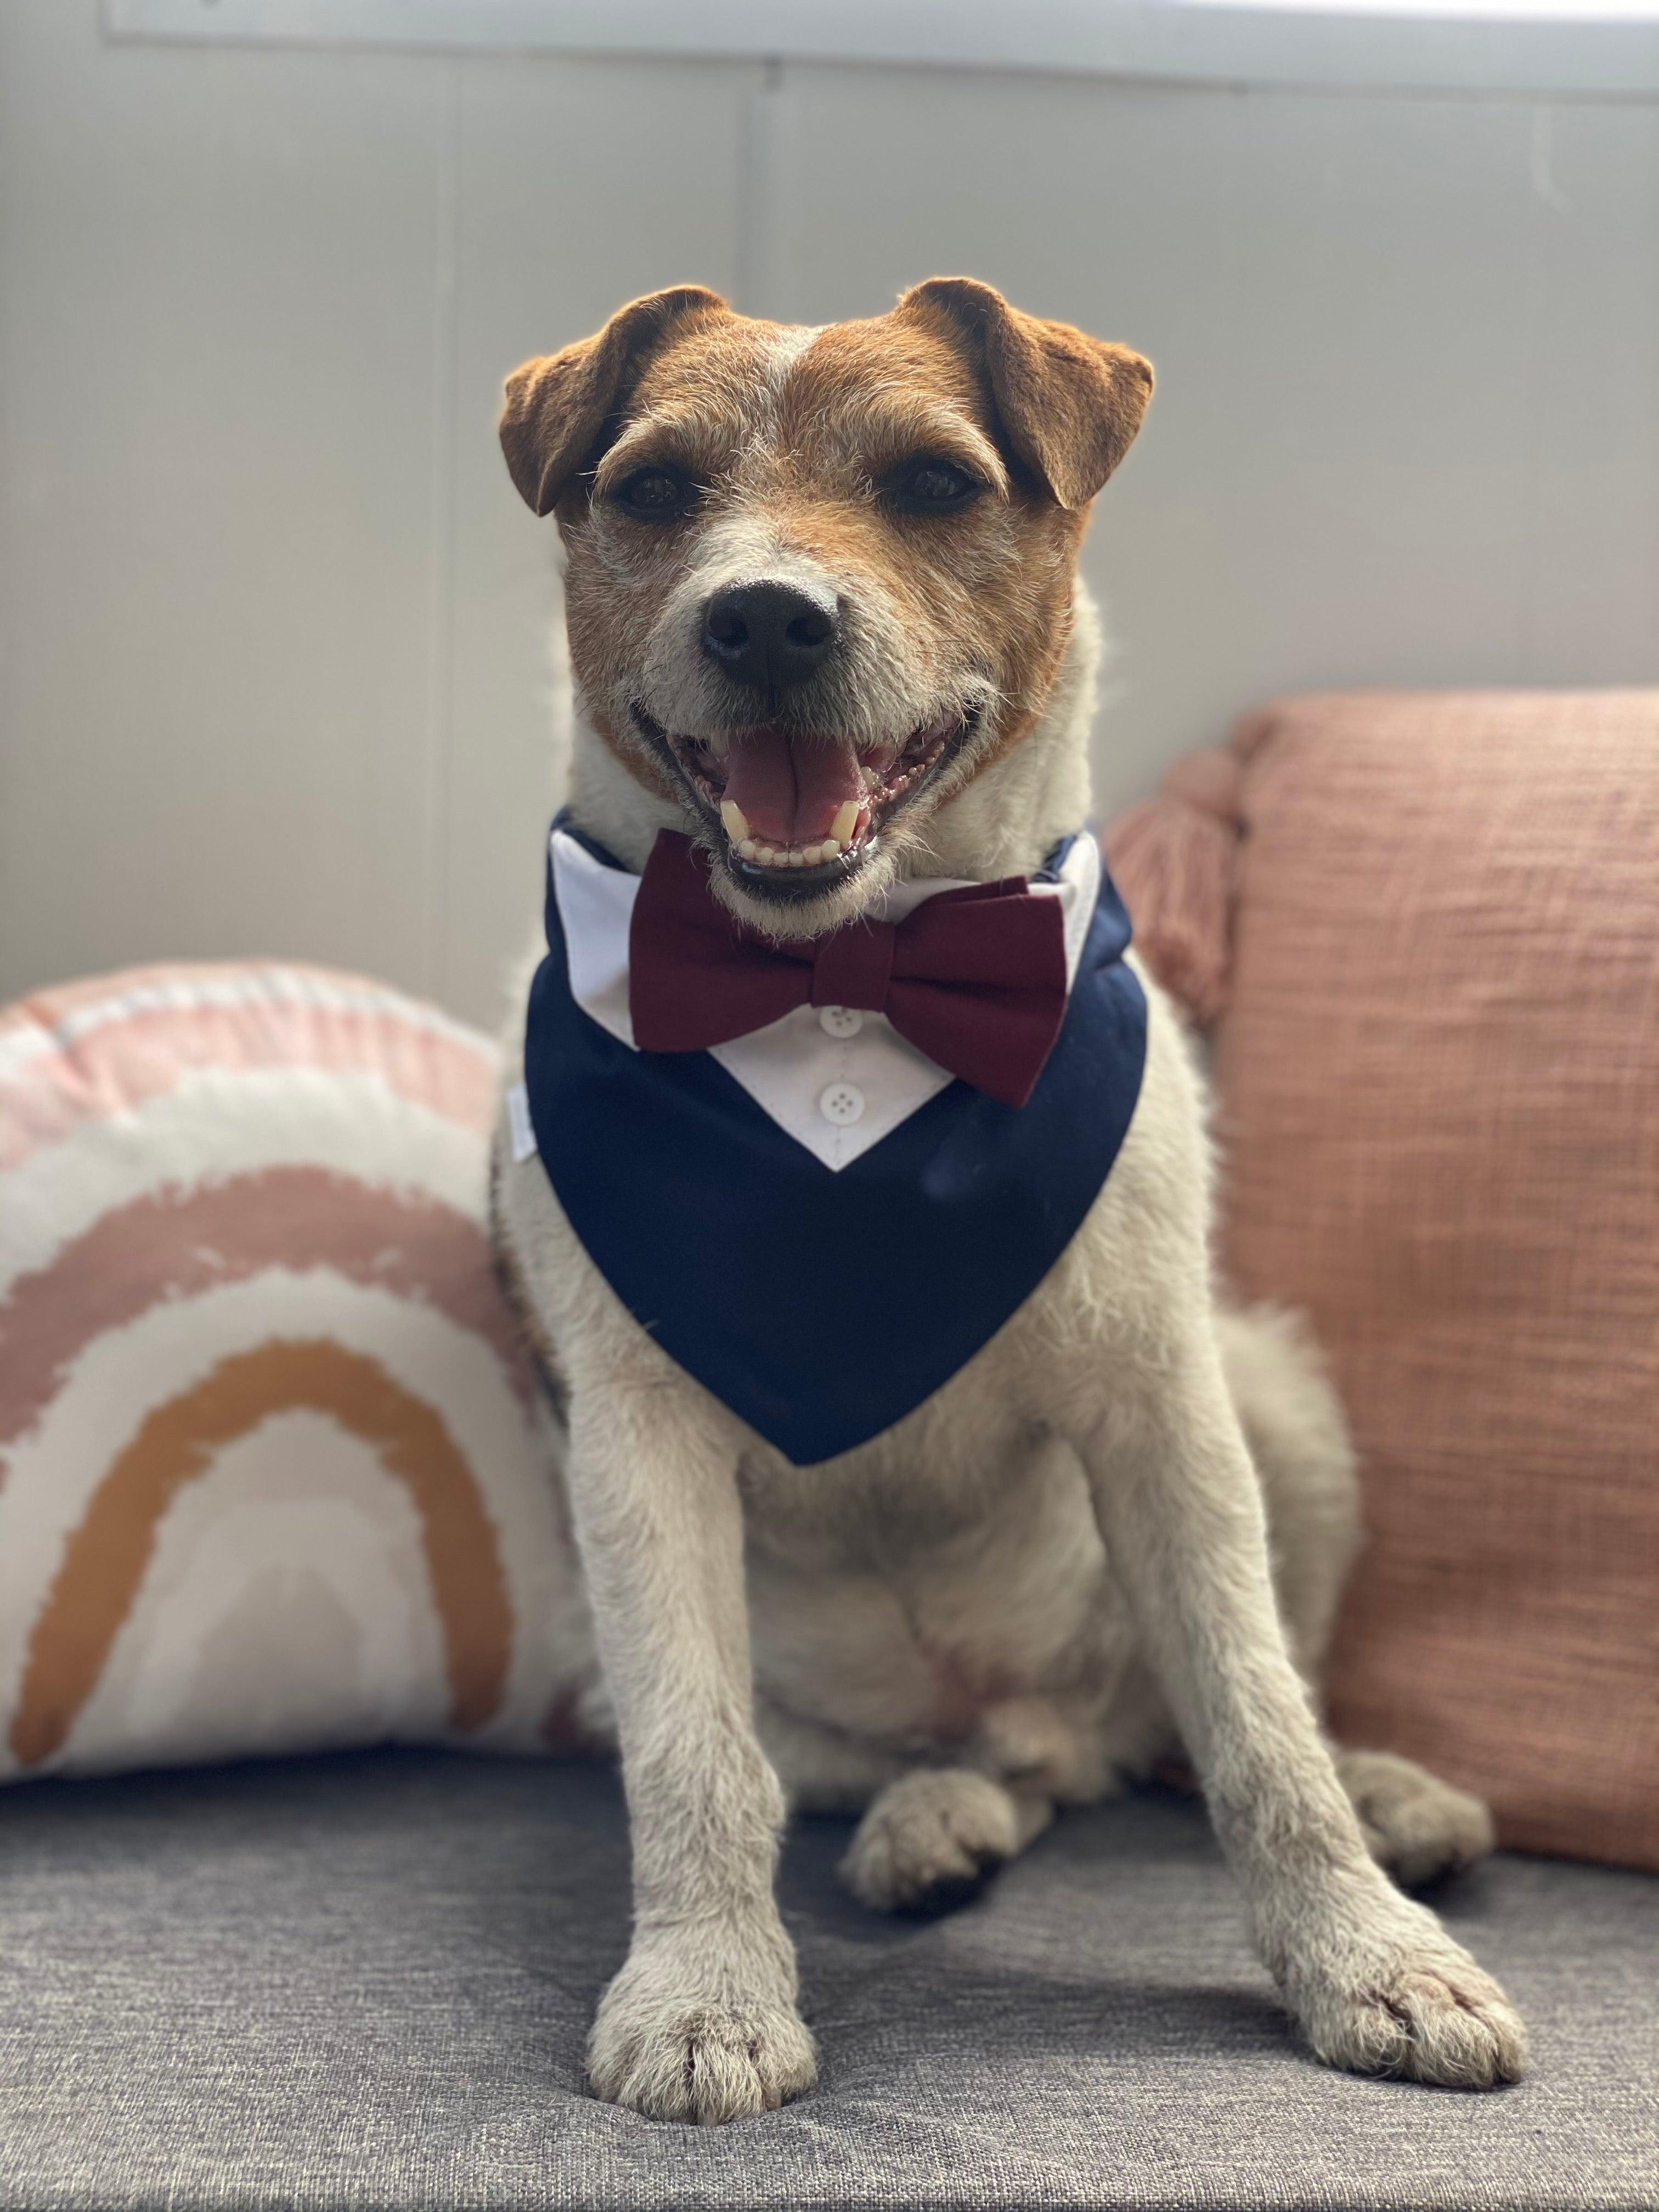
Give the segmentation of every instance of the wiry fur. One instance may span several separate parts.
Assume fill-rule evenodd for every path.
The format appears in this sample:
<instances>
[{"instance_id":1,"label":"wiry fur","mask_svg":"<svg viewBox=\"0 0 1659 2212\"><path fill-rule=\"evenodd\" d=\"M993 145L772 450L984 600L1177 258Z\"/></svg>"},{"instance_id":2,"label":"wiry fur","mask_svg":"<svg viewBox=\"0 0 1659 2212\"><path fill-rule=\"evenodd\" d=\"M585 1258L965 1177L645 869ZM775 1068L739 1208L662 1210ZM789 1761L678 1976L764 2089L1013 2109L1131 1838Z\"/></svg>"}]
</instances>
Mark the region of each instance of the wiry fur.
<instances>
[{"instance_id":1,"label":"wiry fur","mask_svg":"<svg viewBox=\"0 0 1659 2212\"><path fill-rule=\"evenodd\" d=\"M1048 1278L964 1370L893 1430L825 1466L795 1468L678 1368L630 1318L574 1237L540 1165L497 1140L495 1221L501 1260L568 1395L568 1487L633 1820L635 1919L630 1957L602 2002L589 2052L596 2091L661 2118L718 2121L766 2109L811 2083L815 2063L771 1881L786 1802L862 1810L844 1876L872 1906L913 1909L958 1897L1041 1833L1055 1813L1185 1749L1238 1878L1258 1947L1318 2055L1333 2064L1476 2088L1516 2075L1524 2032L1498 1989L1382 1869L1417 1881L1491 1847L1485 1809L1401 1759L1328 1748L1310 1697L1358 1529L1353 1462L1340 1410L1310 1346L1285 1316L1218 1311L1208 1254L1211 1174L1200 1080L1176 1018L1152 983L1145 1085L1127 1139L1085 1224ZM1083 505L1124 442L1116 351L1015 316L981 287L926 288L884 321L801 335L742 321L691 293L689 332L652 313L643 364L613 348L606 448L553 490L568 553L571 647L582 699L570 791L579 821L636 867L662 825L708 829L629 729L628 705L643 692L664 726L722 732L731 708L698 657L692 615L715 580L810 563L854 609L836 670L799 714L907 726L973 681L982 685L976 736L848 887L789 916L790 935L836 926L897 872L987 878L1030 867L1086 813L1097 629L1073 570ZM894 530L866 495L882 439L942 436L954 411L958 446L990 445L1001 481L951 540ZM696 444L710 495L697 523L641 542L604 509L606 468L669 434ZM1006 317L1024 385L999 384L980 315ZM523 432L514 471L541 496L551 464ZM563 356L514 380L527 391L570 387ZM1017 416L1048 375L1064 386L1039 428ZM590 1726L604 1699L592 1680L572 1686ZM720 891L740 911L757 904L729 879ZM538 436L563 436L548 403Z\"/></svg>"}]
</instances>

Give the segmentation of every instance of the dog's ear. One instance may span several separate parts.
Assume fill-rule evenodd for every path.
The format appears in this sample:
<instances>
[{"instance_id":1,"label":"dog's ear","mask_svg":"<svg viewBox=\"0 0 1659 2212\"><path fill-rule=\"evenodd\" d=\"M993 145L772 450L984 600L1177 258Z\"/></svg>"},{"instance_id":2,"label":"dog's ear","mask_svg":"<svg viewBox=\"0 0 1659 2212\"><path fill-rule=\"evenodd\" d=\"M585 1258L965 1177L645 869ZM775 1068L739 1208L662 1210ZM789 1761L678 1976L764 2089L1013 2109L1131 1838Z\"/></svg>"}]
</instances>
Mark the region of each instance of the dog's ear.
<instances>
[{"instance_id":1,"label":"dog's ear","mask_svg":"<svg viewBox=\"0 0 1659 2212\"><path fill-rule=\"evenodd\" d=\"M1124 347L1096 339L1069 325L1034 318L1012 308L995 289L974 279L939 277L915 287L900 300L897 313L948 325L954 338L971 351L989 382L1008 445L1065 509L1085 507L1119 464L1135 436L1152 392L1153 372L1146 360Z\"/></svg>"},{"instance_id":2,"label":"dog's ear","mask_svg":"<svg viewBox=\"0 0 1659 2212\"><path fill-rule=\"evenodd\" d=\"M624 383L671 327L686 315L727 312L725 300L702 286L681 286L642 297L621 308L598 333L553 356L528 361L507 378L500 438L514 484L538 516L550 513L570 480L591 460L599 434L618 404Z\"/></svg>"}]
</instances>

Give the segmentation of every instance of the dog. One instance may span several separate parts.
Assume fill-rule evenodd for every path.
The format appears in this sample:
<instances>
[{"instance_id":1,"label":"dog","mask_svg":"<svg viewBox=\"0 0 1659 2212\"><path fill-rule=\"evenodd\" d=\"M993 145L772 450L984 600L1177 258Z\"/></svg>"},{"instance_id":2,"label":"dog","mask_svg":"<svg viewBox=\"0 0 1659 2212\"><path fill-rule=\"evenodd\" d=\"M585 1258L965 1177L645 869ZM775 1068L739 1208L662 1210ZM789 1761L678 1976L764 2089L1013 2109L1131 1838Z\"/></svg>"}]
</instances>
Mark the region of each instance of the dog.
<instances>
[{"instance_id":1,"label":"dog","mask_svg":"<svg viewBox=\"0 0 1659 2212\"><path fill-rule=\"evenodd\" d=\"M513 481L537 514L557 518L577 708L567 810L554 836L549 949L513 1024L491 1178L497 1255L568 1436L566 1486L592 1622L573 1626L569 1711L621 1752L633 1848L633 1945L599 2005L587 2052L595 2094L659 2119L720 2123L774 2108L814 2081L815 2054L772 1884L787 1805L858 1812L843 1877L871 1907L928 1910L966 1895L1054 1818L1179 1753L1196 1771L1262 1957L1317 2057L1334 2066L1474 2089L1517 2077L1525 2031L1500 1989L1402 1889L1492 1848L1485 1807L1395 1756L1333 1749L1316 1720L1314 1687L1358 1530L1353 1453L1316 1351L1288 1318L1220 1304L1208 1256L1212 1172L1200 1075L1177 1016L1134 960L1085 824L1099 629L1075 564L1091 504L1140 428L1153 376L1134 352L1017 311L981 283L935 278L875 319L805 330L744 318L691 285L633 301L597 333L508 379L501 433ZM1018 1010L979 1024L982 1091L919 1048L953 1019L950 978L895 987L908 915L1032 945ZM744 960L750 1014L701 1046L702 950ZM897 1175L927 1143L973 1152L944 1212ZM847 1030L865 1075L818 1084ZM1014 1033L1035 1044L1012 1075L993 1066ZM1079 1013L1054 1013L1057 961Z\"/></svg>"}]
</instances>

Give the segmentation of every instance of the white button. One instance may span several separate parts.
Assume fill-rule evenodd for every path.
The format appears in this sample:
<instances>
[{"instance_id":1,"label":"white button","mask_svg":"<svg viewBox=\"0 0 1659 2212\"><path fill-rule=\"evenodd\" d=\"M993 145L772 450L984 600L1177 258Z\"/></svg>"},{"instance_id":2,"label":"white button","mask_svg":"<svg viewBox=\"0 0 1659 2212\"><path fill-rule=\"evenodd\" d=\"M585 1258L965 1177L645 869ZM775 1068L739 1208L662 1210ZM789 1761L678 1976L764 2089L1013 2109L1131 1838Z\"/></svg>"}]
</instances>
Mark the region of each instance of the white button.
<instances>
[{"instance_id":1,"label":"white button","mask_svg":"<svg viewBox=\"0 0 1659 2212\"><path fill-rule=\"evenodd\" d=\"M836 1006L827 1006L818 1010L821 1029L831 1037L845 1039L857 1035L862 1027L863 1014L854 1009Z\"/></svg>"},{"instance_id":2,"label":"white button","mask_svg":"<svg viewBox=\"0 0 1659 2212\"><path fill-rule=\"evenodd\" d=\"M858 1121L865 1113L866 1101L863 1092L854 1085L842 1081L831 1084L822 1093L818 1101L819 1109L826 1120L839 1127L849 1126Z\"/></svg>"}]
</instances>

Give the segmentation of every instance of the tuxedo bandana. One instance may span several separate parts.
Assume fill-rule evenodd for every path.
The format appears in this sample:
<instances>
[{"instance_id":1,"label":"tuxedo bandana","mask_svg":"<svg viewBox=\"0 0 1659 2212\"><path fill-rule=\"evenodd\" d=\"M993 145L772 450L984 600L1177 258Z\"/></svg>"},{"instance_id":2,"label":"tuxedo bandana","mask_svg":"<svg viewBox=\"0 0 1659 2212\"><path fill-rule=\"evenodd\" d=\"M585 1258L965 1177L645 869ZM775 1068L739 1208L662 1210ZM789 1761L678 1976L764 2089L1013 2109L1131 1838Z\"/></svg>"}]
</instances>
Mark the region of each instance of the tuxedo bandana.
<instances>
[{"instance_id":1,"label":"tuxedo bandana","mask_svg":"<svg viewBox=\"0 0 1659 2212\"><path fill-rule=\"evenodd\" d=\"M550 840L545 957L532 981L524 1048L529 1125L547 1175L582 1245L629 1310L678 1364L798 1465L817 1463L869 1440L924 1401L990 1338L1049 1271L1087 1212L1119 1152L1139 1096L1146 1045L1146 1000L1126 963L1129 921L1091 837L1068 839L1038 877L986 885L927 881L895 886L870 915L824 939L781 947L741 927L714 902L690 841L664 832L641 879L560 818Z\"/></svg>"}]
</instances>

